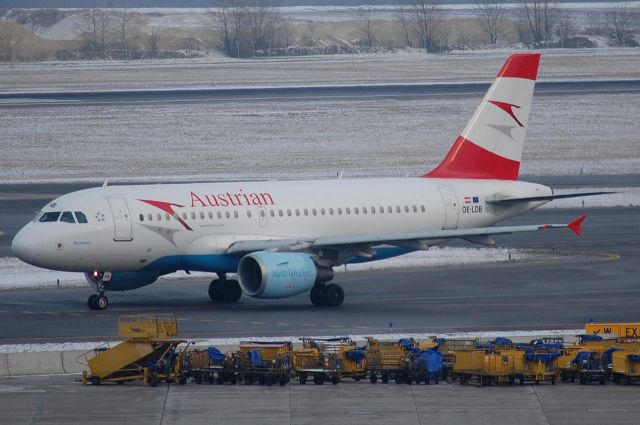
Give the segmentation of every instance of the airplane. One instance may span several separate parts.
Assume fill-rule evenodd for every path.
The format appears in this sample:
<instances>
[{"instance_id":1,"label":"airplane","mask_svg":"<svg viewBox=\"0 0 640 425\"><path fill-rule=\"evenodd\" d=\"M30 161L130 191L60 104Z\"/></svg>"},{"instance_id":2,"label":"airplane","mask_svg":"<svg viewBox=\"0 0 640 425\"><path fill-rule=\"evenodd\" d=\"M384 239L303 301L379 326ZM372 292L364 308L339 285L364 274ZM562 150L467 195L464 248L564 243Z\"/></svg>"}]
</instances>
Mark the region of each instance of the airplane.
<instances>
[{"instance_id":1,"label":"airplane","mask_svg":"<svg viewBox=\"0 0 640 425\"><path fill-rule=\"evenodd\" d=\"M279 181L228 182L108 186L96 187L65 194L47 204L12 240L12 253L25 262L42 268L83 273L96 292L86 300L90 310L104 310L108 307L107 291L127 291L151 284L160 277L180 270L216 273L207 290L212 302L235 303L244 295L264 299L280 299L308 292L313 306L338 307L344 302L344 290L333 282L333 267L351 263L385 259L458 239L485 245L496 244L491 236L507 234L569 228L579 236L585 215L567 224L494 226L498 223L560 198L597 195L609 192L555 194L550 187L517 180L541 54L529 53L509 56L490 88L444 159L435 169L417 177ZM236 272L237 280L226 277Z\"/></svg>"}]
</instances>

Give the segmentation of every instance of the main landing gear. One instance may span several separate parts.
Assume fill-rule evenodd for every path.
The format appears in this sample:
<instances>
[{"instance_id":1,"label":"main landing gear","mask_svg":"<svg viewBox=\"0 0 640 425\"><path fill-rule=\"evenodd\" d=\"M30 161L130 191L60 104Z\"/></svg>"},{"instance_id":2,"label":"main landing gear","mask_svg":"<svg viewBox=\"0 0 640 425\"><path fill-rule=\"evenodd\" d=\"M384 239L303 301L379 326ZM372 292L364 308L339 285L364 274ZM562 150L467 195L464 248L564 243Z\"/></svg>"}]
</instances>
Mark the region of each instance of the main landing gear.
<instances>
[{"instance_id":1,"label":"main landing gear","mask_svg":"<svg viewBox=\"0 0 640 425\"><path fill-rule=\"evenodd\" d=\"M227 280L225 274L219 274L220 278L212 280L209 286L208 293L210 298L213 302L226 303L234 303L240 300L243 293L237 280Z\"/></svg>"},{"instance_id":2,"label":"main landing gear","mask_svg":"<svg viewBox=\"0 0 640 425\"><path fill-rule=\"evenodd\" d=\"M310 292L310 300L313 305L319 307L339 307L344 302L344 291L338 284L333 284L317 283L319 284L314 285Z\"/></svg>"},{"instance_id":3,"label":"main landing gear","mask_svg":"<svg viewBox=\"0 0 640 425\"><path fill-rule=\"evenodd\" d=\"M94 294L88 297L87 305L90 310L105 310L108 306L108 299L102 291L98 294Z\"/></svg>"}]
</instances>

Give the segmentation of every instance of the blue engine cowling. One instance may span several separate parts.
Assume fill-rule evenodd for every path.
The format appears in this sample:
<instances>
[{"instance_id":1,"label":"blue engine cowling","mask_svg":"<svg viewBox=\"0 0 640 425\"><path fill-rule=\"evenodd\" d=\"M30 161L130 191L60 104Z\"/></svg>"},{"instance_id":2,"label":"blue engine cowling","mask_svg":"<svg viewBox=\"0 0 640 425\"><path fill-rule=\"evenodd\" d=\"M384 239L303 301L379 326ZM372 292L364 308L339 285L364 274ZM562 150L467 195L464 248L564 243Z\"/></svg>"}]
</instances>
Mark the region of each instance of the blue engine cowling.
<instances>
[{"instance_id":1,"label":"blue engine cowling","mask_svg":"<svg viewBox=\"0 0 640 425\"><path fill-rule=\"evenodd\" d=\"M112 272L109 280L103 279L105 273L101 272L85 273L85 277L89 284L95 288L98 288L102 279L105 291L124 291L136 289L153 283L157 280L161 273L154 271L141 271L139 272Z\"/></svg>"},{"instance_id":2,"label":"blue engine cowling","mask_svg":"<svg viewBox=\"0 0 640 425\"><path fill-rule=\"evenodd\" d=\"M308 254L300 253L289 253L267 252L262 251L248 254L241 259L238 266L238 278L241 289L246 295L256 298L278 299L297 295L311 290L315 283L320 280L324 281L329 280L333 277L333 271L330 267L318 267Z\"/></svg>"}]
</instances>

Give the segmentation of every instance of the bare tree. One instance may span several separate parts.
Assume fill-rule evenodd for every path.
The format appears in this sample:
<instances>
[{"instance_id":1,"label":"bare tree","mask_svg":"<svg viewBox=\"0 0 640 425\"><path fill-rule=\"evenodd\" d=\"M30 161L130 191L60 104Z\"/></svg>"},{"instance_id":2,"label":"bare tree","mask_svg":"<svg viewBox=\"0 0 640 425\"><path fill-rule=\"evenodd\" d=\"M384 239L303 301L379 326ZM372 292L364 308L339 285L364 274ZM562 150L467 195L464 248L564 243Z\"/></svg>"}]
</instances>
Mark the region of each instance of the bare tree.
<instances>
[{"instance_id":1,"label":"bare tree","mask_svg":"<svg viewBox=\"0 0 640 425\"><path fill-rule=\"evenodd\" d=\"M401 2L398 9L398 19L402 26L405 42L407 47L412 47L412 40L410 35L409 26L409 18L408 13Z\"/></svg>"},{"instance_id":2,"label":"bare tree","mask_svg":"<svg viewBox=\"0 0 640 425\"><path fill-rule=\"evenodd\" d=\"M575 28L570 18L566 12L561 11L558 16L556 28L555 32L558 38L559 43L561 48L572 47L572 46L568 44L569 39L573 38L575 36L576 32Z\"/></svg>"},{"instance_id":3,"label":"bare tree","mask_svg":"<svg viewBox=\"0 0 640 425\"><path fill-rule=\"evenodd\" d=\"M530 1L526 0L522 0L522 12L529 28L532 42L536 44L548 43L551 39L553 33L553 29L557 15L557 10L551 0L536 0Z\"/></svg>"},{"instance_id":4,"label":"bare tree","mask_svg":"<svg viewBox=\"0 0 640 425\"><path fill-rule=\"evenodd\" d=\"M120 45L120 49L124 50L125 59L128 57L129 41L131 29L133 18L133 14L125 3L123 7L116 13L114 17L117 24L118 32L118 44Z\"/></svg>"},{"instance_id":5,"label":"bare tree","mask_svg":"<svg viewBox=\"0 0 640 425\"><path fill-rule=\"evenodd\" d=\"M374 17L374 11L370 8L364 8L362 7L357 10L362 20L362 33L363 31L366 47L374 47L376 43L376 31Z\"/></svg>"},{"instance_id":6,"label":"bare tree","mask_svg":"<svg viewBox=\"0 0 640 425\"><path fill-rule=\"evenodd\" d=\"M284 55L287 56L288 54L288 49L293 39L293 31L291 25L289 21L286 17L281 17L280 22L279 28L280 32L280 41L284 50Z\"/></svg>"},{"instance_id":7,"label":"bare tree","mask_svg":"<svg viewBox=\"0 0 640 425\"><path fill-rule=\"evenodd\" d=\"M444 16L444 10L441 8L439 0L414 0L411 6L415 19L415 27L421 47L429 51L436 51L436 42L437 32ZM442 49L441 41L437 46Z\"/></svg>"},{"instance_id":8,"label":"bare tree","mask_svg":"<svg viewBox=\"0 0 640 425\"><path fill-rule=\"evenodd\" d=\"M92 57L103 54L108 44L108 40L111 22L111 16L109 12L101 7L102 2L95 1L93 6L84 17L81 27L85 35L87 42L92 53Z\"/></svg>"},{"instance_id":9,"label":"bare tree","mask_svg":"<svg viewBox=\"0 0 640 425\"><path fill-rule=\"evenodd\" d=\"M631 40L631 35L634 29L638 24L640 20L640 11L630 5L628 0L617 3L613 3L606 8L605 13L605 23L608 35L612 39L613 39L617 46L627 46Z\"/></svg>"},{"instance_id":10,"label":"bare tree","mask_svg":"<svg viewBox=\"0 0 640 425\"><path fill-rule=\"evenodd\" d=\"M133 14L128 7L124 6L122 9L117 12L114 17L117 24L117 31L119 48L124 52L125 59L129 58L128 57L128 52L130 35L131 29L133 22Z\"/></svg>"},{"instance_id":11,"label":"bare tree","mask_svg":"<svg viewBox=\"0 0 640 425\"><path fill-rule=\"evenodd\" d=\"M475 9L482 24L483 29L487 36L490 44L494 44L497 42L502 18L503 18L505 11L504 0L476 0Z\"/></svg>"}]
</instances>

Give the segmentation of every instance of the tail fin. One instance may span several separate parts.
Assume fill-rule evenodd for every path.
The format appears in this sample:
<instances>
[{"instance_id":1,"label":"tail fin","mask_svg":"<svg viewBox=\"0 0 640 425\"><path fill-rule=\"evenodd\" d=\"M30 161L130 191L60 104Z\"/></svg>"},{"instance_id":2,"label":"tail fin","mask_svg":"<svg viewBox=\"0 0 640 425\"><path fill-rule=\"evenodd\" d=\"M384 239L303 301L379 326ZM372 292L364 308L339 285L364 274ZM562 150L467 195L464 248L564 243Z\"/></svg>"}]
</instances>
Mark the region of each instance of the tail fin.
<instances>
[{"instance_id":1,"label":"tail fin","mask_svg":"<svg viewBox=\"0 0 640 425\"><path fill-rule=\"evenodd\" d=\"M535 82L537 76L540 54L513 54L507 60L462 133L457 139L445 158L435 169L423 176L431 178L496 179L509 180L517 180Z\"/></svg>"}]
</instances>

